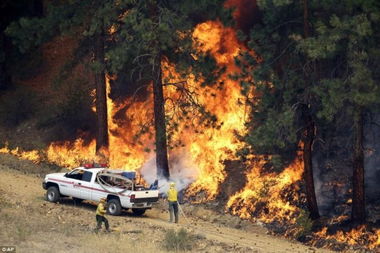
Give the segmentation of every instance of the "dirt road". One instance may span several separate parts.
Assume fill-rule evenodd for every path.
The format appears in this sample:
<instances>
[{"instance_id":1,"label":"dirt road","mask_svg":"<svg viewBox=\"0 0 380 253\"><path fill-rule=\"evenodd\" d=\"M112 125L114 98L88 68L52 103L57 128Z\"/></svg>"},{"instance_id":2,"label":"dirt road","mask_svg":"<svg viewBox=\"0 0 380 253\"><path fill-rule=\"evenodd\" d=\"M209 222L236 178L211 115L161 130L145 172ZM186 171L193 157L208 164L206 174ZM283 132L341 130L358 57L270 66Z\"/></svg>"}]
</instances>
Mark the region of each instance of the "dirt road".
<instances>
[{"instance_id":1,"label":"dirt road","mask_svg":"<svg viewBox=\"0 0 380 253\"><path fill-rule=\"evenodd\" d=\"M128 212L118 217L108 216L113 232L109 234L105 233L96 234L92 232L95 225L95 205L86 202L76 205L69 199L64 199L59 204L50 203L44 200L44 191L41 186L42 178L35 174L26 174L0 165L0 224L2 228L0 232L0 245L15 245L18 252L157 252L166 252L162 247L162 243L168 230L172 229L176 230L183 227L194 235L193 252L295 252L329 252L331 251L309 247L296 242L288 241L282 238L267 235L264 228L228 215L222 215L214 213L199 206L183 206L187 218L182 216L179 224L169 223L165 203L161 202L153 209L146 212L143 217L136 217ZM231 227L231 221L239 225Z\"/></svg>"}]
</instances>

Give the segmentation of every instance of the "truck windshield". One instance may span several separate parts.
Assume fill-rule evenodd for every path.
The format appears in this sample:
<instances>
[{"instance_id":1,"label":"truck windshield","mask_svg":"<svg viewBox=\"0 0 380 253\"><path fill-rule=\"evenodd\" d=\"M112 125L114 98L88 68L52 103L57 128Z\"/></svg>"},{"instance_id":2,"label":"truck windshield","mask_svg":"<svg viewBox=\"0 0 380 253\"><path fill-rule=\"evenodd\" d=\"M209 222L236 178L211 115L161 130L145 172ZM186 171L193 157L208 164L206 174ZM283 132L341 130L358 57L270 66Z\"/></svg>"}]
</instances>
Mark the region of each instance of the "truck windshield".
<instances>
[{"instance_id":1,"label":"truck windshield","mask_svg":"<svg viewBox=\"0 0 380 253\"><path fill-rule=\"evenodd\" d=\"M77 169L65 175L65 177L79 180L84 180L83 177L86 171L79 169ZM92 174L91 171L90 173ZM91 180L91 177L90 178Z\"/></svg>"}]
</instances>

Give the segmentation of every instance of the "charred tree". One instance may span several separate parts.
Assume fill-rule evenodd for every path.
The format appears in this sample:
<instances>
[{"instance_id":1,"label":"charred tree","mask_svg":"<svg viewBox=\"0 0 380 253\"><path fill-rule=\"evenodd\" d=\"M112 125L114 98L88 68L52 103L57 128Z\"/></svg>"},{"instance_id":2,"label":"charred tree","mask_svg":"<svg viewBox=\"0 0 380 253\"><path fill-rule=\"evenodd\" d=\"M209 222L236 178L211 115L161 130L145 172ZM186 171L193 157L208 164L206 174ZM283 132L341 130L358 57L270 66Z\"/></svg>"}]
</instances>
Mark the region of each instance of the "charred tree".
<instances>
[{"instance_id":1,"label":"charred tree","mask_svg":"<svg viewBox=\"0 0 380 253\"><path fill-rule=\"evenodd\" d=\"M165 114L164 99L162 79L161 58L161 54L157 55L153 68L153 84L154 106L154 119L155 135L156 153L156 157L157 177L162 177L169 178L170 175L169 170L168 158L167 145L167 140L166 125Z\"/></svg>"},{"instance_id":2,"label":"charred tree","mask_svg":"<svg viewBox=\"0 0 380 253\"><path fill-rule=\"evenodd\" d=\"M162 58L162 53L160 45L160 38L161 34L156 26L153 35L155 38L152 42L152 47L154 51L153 55L154 55L152 67L153 91L154 120L155 138L156 160L157 177L160 178L165 177L167 180L170 176L168 159L167 142L166 122L165 115L165 101L163 92L162 73L162 68L161 64ZM159 2L154 0L153 2L149 4L149 9L150 13L153 18L154 22L159 23L160 19Z\"/></svg>"},{"instance_id":3,"label":"charred tree","mask_svg":"<svg viewBox=\"0 0 380 253\"><path fill-rule=\"evenodd\" d=\"M305 120L306 122L306 126L302 137L303 143L303 154L304 170L304 174L303 174L306 190L307 206L310 213L310 217L313 219L319 218L319 212L315 192L313 173L312 156L312 147L315 137L315 125L310 114L306 114Z\"/></svg>"},{"instance_id":4,"label":"charred tree","mask_svg":"<svg viewBox=\"0 0 380 253\"><path fill-rule=\"evenodd\" d=\"M352 188L353 186L352 205L352 221L356 222L361 223L365 221L365 200L364 177L364 163L363 140L364 135L363 130L363 109L359 107L356 109L354 117L354 134L353 167Z\"/></svg>"},{"instance_id":5,"label":"charred tree","mask_svg":"<svg viewBox=\"0 0 380 253\"><path fill-rule=\"evenodd\" d=\"M104 67L105 63L104 42L104 31L102 28L99 33L95 35L94 56L97 67L95 71L95 77L96 99L96 112L97 116L96 149L97 153L103 149L108 149L109 140L108 139L108 133L107 110L107 103L106 84Z\"/></svg>"},{"instance_id":6,"label":"charred tree","mask_svg":"<svg viewBox=\"0 0 380 253\"><path fill-rule=\"evenodd\" d=\"M169 178L170 173L168 159L168 153L169 131L175 128L166 117L165 104L166 98L163 91L163 86L170 85L181 85L179 84L171 84L170 77L163 76L163 68L160 61L165 60L178 67L175 71L186 79L190 74L208 81L214 81L217 67L215 61L207 54L195 50L194 45L193 31L201 19L209 20L213 17L228 16L222 7L225 0L207 1L201 1L195 4L191 1L171 1L152 0L148 1L129 1L127 5L131 15L125 15L118 26L121 32L113 35L120 44L112 50L107 50L107 55L113 55L127 66L133 66L130 76L144 82L153 81L154 120L157 176ZM183 108L187 107L187 104L177 104ZM115 69L121 68L110 62ZM120 58L120 51L124 56ZM110 48L114 46L110 42ZM117 13L118 18L121 13ZM135 91L140 90L141 86ZM209 10L213 10L212 14Z\"/></svg>"}]
</instances>

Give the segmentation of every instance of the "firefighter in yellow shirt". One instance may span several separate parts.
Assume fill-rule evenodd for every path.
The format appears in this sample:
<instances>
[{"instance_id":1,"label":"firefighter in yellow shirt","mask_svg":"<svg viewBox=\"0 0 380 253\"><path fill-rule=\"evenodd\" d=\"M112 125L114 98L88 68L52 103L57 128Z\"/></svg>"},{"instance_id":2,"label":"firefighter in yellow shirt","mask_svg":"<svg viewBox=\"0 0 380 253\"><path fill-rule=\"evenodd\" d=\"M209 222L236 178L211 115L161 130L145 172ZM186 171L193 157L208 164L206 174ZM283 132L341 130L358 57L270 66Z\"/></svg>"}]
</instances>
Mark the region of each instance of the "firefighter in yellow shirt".
<instances>
[{"instance_id":1,"label":"firefighter in yellow shirt","mask_svg":"<svg viewBox=\"0 0 380 253\"><path fill-rule=\"evenodd\" d=\"M98 232L101 227L103 221L105 225L105 227L107 232L110 232L109 228L109 224L107 218L105 217L106 211L105 205L106 203L106 198L101 198L99 203L97 207L96 214L97 228L96 226L95 232Z\"/></svg>"},{"instance_id":2,"label":"firefighter in yellow shirt","mask_svg":"<svg viewBox=\"0 0 380 253\"><path fill-rule=\"evenodd\" d=\"M175 188L175 184L176 183L172 182L170 183L170 187L167 193L167 196L169 204L170 222L173 222L173 213L175 218L175 223L178 223L178 204L177 199L178 193L176 189Z\"/></svg>"}]
</instances>

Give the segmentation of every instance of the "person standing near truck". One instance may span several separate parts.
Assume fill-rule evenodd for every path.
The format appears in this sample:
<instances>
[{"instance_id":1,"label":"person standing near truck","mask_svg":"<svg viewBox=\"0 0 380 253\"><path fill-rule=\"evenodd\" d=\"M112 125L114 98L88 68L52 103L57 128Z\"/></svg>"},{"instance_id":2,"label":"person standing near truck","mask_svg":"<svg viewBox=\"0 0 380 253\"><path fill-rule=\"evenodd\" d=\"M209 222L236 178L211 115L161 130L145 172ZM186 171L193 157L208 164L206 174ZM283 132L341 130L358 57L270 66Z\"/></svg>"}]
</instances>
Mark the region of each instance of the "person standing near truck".
<instances>
[{"instance_id":1,"label":"person standing near truck","mask_svg":"<svg viewBox=\"0 0 380 253\"><path fill-rule=\"evenodd\" d=\"M109 228L109 224L107 219L105 216L106 212L106 208L105 206L106 202L106 198L101 198L96 210L96 216L97 226L95 230L95 232L98 232L102 225L102 222L104 222L105 226L107 232L110 232Z\"/></svg>"},{"instance_id":2,"label":"person standing near truck","mask_svg":"<svg viewBox=\"0 0 380 253\"><path fill-rule=\"evenodd\" d=\"M167 196L169 204L170 222L173 222L173 216L174 214L175 222L176 223L178 223L178 193L175 187L175 183L171 181L170 186L170 187L167 193Z\"/></svg>"}]
</instances>

